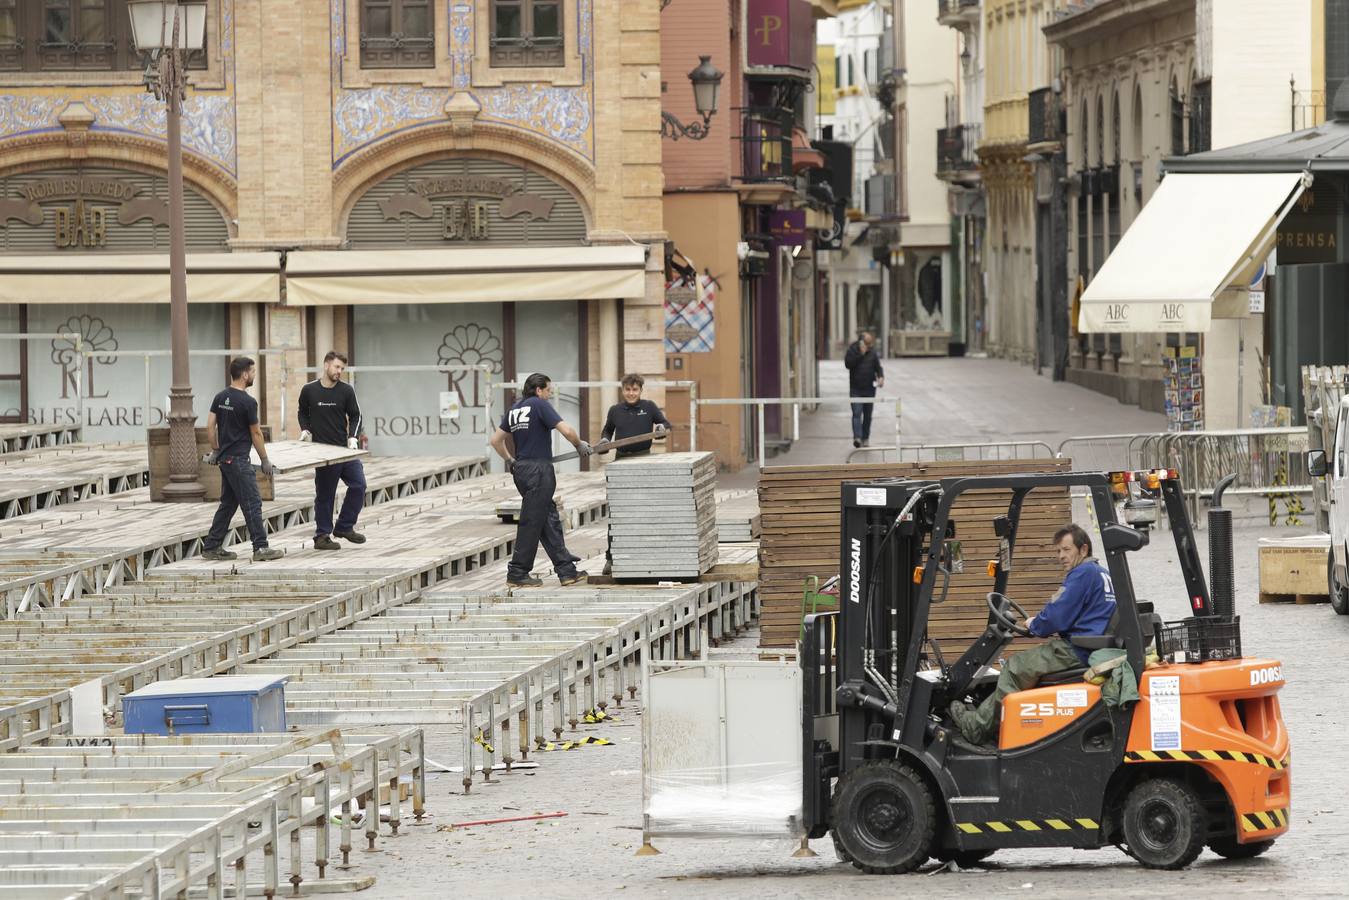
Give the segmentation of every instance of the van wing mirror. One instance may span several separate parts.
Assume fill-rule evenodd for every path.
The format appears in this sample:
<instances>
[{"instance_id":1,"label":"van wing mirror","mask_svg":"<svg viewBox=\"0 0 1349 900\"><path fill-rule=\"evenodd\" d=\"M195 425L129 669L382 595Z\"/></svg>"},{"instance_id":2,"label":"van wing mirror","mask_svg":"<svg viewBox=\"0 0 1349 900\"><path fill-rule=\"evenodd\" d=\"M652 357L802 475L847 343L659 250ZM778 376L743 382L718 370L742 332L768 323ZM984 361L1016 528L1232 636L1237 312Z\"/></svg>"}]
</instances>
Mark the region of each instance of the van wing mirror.
<instances>
[{"instance_id":1,"label":"van wing mirror","mask_svg":"<svg viewBox=\"0 0 1349 900\"><path fill-rule=\"evenodd\" d=\"M1306 466L1308 474L1312 477L1323 477L1327 475L1328 471L1326 454L1324 450L1309 450L1306 455Z\"/></svg>"}]
</instances>

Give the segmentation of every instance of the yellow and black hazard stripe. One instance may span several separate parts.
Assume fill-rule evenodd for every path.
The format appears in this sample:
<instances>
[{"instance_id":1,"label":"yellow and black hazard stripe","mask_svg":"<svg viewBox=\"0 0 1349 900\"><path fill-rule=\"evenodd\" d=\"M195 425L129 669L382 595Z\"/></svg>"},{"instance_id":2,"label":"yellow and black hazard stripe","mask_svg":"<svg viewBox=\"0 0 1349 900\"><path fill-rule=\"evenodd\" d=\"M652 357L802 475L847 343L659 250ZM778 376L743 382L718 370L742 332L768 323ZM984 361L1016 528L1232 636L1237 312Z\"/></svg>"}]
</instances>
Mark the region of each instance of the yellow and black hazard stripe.
<instances>
[{"instance_id":1,"label":"yellow and black hazard stripe","mask_svg":"<svg viewBox=\"0 0 1349 900\"><path fill-rule=\"evenodd\" d=\"M562 742L546 742L537 749L543 752L575 750L587 746L611 746L614 742L606 739L593 736L588 736L579 740Z\"/></svg>"},{"instance_id":2,"label":"yellow and black hazard stripe","mask_svg":"<svg viewBox=\"0 0 1349 900\"><path fill-rule=\"evenodd\" d=\"M1284 808L1262 812L1248 813L1241 816L1242 831L1247 833L1287 827L1288 823L1288 809Z\"/></svg>"},{"instance_id":3,"label":"yellow and black hazard stripe","mask_svg":"<svg viewBox=\"0 0 1349 900\"><path fill-rule=\"evenodd\" d=\"M991 821L957 823L956 827L965 834L980 834L1022 832L1057 832L1077 830L1099 831L1099 825L1095 820L1088 818L1051 818L1050 819Z\"/></svg>"},{"instance_id":4,"label":"yellow and black hazard stripe","mask_svg":"<svg viewBox=\"0 0 1349 900\"><path fill-rule=\"evenodd\" d=\"M1278 771L1288 768L1288 759L1278 760L1259 754L1224 750L1160 750L1158 751L1127 751L1124 758L1125 762L1211 761L1231 761L1255 764Z\"/></svg>"}]
</instances>

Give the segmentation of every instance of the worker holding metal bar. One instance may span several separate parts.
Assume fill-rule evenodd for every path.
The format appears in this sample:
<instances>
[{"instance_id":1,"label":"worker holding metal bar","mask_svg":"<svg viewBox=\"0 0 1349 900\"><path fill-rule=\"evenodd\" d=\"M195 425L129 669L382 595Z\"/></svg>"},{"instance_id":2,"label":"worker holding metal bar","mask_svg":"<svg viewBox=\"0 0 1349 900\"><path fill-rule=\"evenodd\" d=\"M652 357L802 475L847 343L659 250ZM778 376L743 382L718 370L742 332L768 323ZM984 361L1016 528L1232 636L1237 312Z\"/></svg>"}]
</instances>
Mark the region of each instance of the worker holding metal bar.
<instances>
[{"instance_id":1,"label":"worker holding metal bar","mask_svg":"<svg viewBox=\"0 0 1349 900\"><path fill-rule=\"evenodd\" d=\"M258 404L245 390L255 382L255 363L251 358L240 356L229 363L230 386L216 395L212 401L206 427L213 448L203 461L219 467L221 479L220 501L209 532L203 543L202 557L209 560L234 560L238 555L222 547L235 511L242 507L254 549L252 560L259 561L278 559L284 554L278 549L269 547L256 478L250 459L250 445L257 450L262 471L269 476L275 473L268 458L259 423Z\"/></svg>"},{"instance_id":2,"label":"worker holding metal bar","mask_svg":"<svg viewBox=\"0 0 1349 900\"><path fill-rule=\"evenodd\" d=\"M348 360L344 354L334 350L325 354L322 376L301 389L298 404L298 418L301 429L299 440L358 449L362 418L354 388L341 379ZM362 463L358 458L315 469L315 496L314 515L316 530L313 547L320 550L339 550L340 546L334 536L358 545L366 541L365 536L354 529L365 501L366 485ZM335 528L332 517L338 481L346 484L346 493Z\"/></svg>"},{"instance_id":3,"label":"worker holding metal bar","mask_svg":"<svg viewBox=\"0 0 1349 900\"><path fill-rule=\"evenodd\" d=\"M563 586L586 580L587 573L576 569L576 558L567 550L554 498L556 479L551 448L551 431L555 429L576 448L577 455L583 458L593 454L591 446L580 438L574 428L565 422L549 402L552 394L552 381L546 374L534 373L524 381L521 397L505 414L490 440L491 446L506 462L522 499L514 551L507 570L507 584L516 587L539 587L544 582L531 574L539 543L543 545Z\"/></svg>"}]
</instances>

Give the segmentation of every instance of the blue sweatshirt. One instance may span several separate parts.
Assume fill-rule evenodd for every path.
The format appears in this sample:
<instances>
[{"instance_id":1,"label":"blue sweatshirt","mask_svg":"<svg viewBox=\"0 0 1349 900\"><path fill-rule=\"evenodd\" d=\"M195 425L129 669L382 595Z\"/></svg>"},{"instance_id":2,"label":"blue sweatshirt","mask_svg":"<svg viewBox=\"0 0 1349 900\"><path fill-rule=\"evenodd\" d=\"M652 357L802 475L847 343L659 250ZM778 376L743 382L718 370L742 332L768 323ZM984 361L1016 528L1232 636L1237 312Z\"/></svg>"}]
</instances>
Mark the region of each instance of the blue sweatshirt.
<instances>
[{"instance_id":1,"label":"blue sweatshirt","mask_svg":"<svg viewBox=\"0 0 1349 900\"><path fill-rule=\"evenodd\" d=\"M1108 572L1093 558L1088 558L1074 568L1065 576L1062 586L1048 604L1035 616L1030 628L1033 634L1044 638L1058 633L1066 640L1073 636L1091 636L1104 634L1114 613L1116 600L1112 581ZM1091 652L1084 648L1072 647L1085 665Z\"/></svg>"}]
</instances>

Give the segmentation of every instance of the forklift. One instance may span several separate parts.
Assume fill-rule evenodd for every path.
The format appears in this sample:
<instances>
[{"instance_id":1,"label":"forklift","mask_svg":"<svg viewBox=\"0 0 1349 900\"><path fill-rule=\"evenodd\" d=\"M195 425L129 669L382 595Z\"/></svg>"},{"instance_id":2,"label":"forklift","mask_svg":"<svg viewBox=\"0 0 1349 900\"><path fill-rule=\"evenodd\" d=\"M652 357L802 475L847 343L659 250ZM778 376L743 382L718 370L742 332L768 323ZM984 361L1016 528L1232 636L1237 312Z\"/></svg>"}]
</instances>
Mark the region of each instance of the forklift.
<instances>
[{"instance_id":1,"label":"forklift","mask_svg":"<svg viewBox=\"0 0 1349 900\"><path fill-rule=\"evenodd\" d=\"M1284 682L1278 661L1243 657L1229 578L1214 611L1176 471L1085 472L844 483L841 490L842 587L839 610L807 616L800 657L803 674L803 824L810 839L831 834L838 856L872 875L909 872L932 858L969 867L1003 848L1117 846L1147 868L1182 869L1206 847L1229 860L1258 856L1288 829L1290 796L1289 746L1277 695ZM981 701L997 685L995 662L1014 637L1030 637L1023 608L1007 594L1023 504L1032 490L1085 489L1100 529L1102 558L1116 593L1116 610L1105 635L1073 638L1078 647L1123 649L1141 698L1135 704L1110 706L1083 666L1044 676L1037 686L1004 698L996 746L970 745L945 712L953 700ZM951 661L928 632L929 614L947 597L952 577L964 567L952 508L962 496L975 491L1011 497L992 523L999 553L989 564L988 626L958 659ZM1135 598L1127 555L1148 544L1148 532L1117 521L1116 498L1137 492L1163 500L1193 616L1165 624L1149 602ZM1230 529L1226 547L1210 548L1231 563Z\"/></svg>"}]
</instances>

